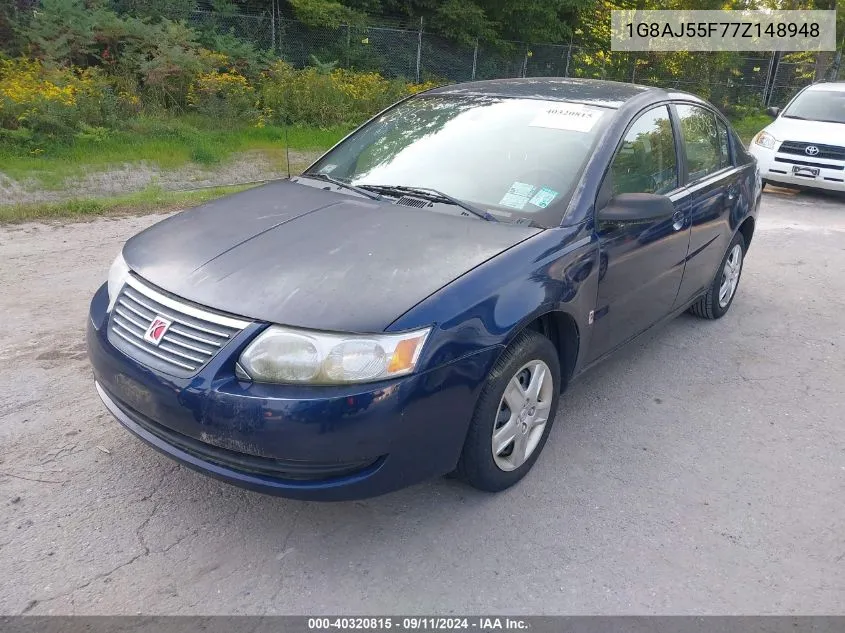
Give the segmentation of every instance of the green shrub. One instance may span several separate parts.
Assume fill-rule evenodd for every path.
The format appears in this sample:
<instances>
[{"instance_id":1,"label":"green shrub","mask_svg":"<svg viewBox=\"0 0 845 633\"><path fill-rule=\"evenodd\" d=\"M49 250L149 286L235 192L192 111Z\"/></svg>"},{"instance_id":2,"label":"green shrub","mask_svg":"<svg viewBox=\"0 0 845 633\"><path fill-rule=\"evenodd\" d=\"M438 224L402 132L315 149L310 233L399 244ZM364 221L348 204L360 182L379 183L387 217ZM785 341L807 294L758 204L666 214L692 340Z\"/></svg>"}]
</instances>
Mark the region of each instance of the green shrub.
<instances>
[{"instance_id":1,"label":"green shrub","mask_svg":"<svg viewBox=\"0 0 845 633\"><path fill-rule=\"evenodd\" d=\"M0 128L12 131L22 129L29 130L26 134L4 135L5 140L30 143L45 140L67 140L73 138L77 132L91 128L116 126L122 118L128 116L137 105L137 99L130 95L115 90L97 69L61 69L49 68L37 60L20 59L0 60Z\"/></svg>"},{"instance_id":2,"label":"green shrub","mask_svg":"<svg viewBox=\"0 0 845 633\"><path fill-rule=\"evenodd\" d=\"M264 108L263 116L275 122L287 122L297 124L328 126L359 123L407 94L429 86L414 86L400 80L388 80L376 73L358 73L342 69L336 69L326 73L312 67L296 70L286 63L278 61L263 74L259 84L260 101Z\"/></svg>"},{"instance_id":3,"label":"green shrub","mask_svg":"<svg viewBox=\"0 0 845 633\"><path fill-rule=\"evenodd\" d=\"M242 121L249 121L255 119L256 105L255 89L247 82L246 78L235 70L221 72L215 71L201 74L195 77L188 90L187 100L189 105L199 113L225 122Z\"/></svg>"}]
</instances>

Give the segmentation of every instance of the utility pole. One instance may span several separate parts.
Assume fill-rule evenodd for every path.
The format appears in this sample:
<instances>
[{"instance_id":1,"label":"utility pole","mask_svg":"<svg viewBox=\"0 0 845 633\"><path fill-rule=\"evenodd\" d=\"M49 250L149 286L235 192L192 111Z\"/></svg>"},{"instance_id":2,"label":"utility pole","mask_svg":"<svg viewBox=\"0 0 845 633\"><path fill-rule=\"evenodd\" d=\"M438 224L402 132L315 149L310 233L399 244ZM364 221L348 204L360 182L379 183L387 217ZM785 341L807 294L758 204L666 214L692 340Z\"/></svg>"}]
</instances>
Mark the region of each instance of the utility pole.
<instances>
[{"instance_id":1,"label":"utility pole","mask_svg":"<svg viewBox=\"0 0 845 633\"><path fill-rule=\"evenodd\" d=\"M276 51L276 0L271 0L271 47L275 54Z\"/></svg>"}]
</instances>

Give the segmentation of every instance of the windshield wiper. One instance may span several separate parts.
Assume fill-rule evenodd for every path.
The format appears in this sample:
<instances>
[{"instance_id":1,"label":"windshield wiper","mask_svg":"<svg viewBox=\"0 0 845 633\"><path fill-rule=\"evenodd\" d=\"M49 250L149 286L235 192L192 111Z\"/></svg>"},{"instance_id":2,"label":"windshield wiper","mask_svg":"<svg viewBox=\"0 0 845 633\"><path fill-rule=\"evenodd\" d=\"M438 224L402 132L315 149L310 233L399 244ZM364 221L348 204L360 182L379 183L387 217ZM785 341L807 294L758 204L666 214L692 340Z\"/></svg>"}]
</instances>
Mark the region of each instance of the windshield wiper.
<instances>
[{"instance_id":1,"label":"windshield wiper","mask_svg":"<svg viewBox=\"0 0 845 633\"><path fill-rule=\"evenodd\" d=\"M348 189L368 198L375 200L381 200L382 196L357 186L323 173L306 173L301 176L303 177L326 181L342 188Z\"/></svg>"},{"instance_id":2,"label":"windshield wiper","mask_svg":"<svg viewBox=\"0 0 845 633\"><path fill-rule=\"evenodd\" d=\"M499 221L493 215L486 211L466 202L460 200L438 190L426 187L414 187L395 185L363 185L361 186L388 195L397 193L402 194L409 194L433 201L444 202L460 207L478 217L485 220L495 222Z\"/></svg>"}]
</instances>

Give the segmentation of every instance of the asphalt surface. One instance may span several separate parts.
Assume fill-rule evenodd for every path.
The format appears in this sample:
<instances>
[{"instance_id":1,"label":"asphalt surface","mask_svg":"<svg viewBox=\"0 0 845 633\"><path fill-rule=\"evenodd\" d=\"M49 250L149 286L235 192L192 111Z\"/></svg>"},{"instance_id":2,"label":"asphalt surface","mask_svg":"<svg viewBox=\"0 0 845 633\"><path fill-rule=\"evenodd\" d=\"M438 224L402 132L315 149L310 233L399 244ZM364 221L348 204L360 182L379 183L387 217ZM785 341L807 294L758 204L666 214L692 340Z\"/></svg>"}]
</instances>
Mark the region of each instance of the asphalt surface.
<instances>
[{"instance_id":1,"label":"asphalt surface","mask_svg":"<svg viewBox=\"0 0 845 633\"><path fill-rule=\"evenodd\" d=\"M123 241L158 217L126 218L65 225L27 225L0 229L0 386L0 614L284 614L323 613L702 614L845 613L845 202L839 198L783 192L767 193L733 310L722 320L708 323L686 315L629 347L576 382L561 400L561 412L541 459L522 484L497 496L476 492L453 480L436 480L373 500L338 504L296 502L242 491L180 467L133 438L107 415L95 394L83 344L87 304Z\"/></svg>"}]
</instances>

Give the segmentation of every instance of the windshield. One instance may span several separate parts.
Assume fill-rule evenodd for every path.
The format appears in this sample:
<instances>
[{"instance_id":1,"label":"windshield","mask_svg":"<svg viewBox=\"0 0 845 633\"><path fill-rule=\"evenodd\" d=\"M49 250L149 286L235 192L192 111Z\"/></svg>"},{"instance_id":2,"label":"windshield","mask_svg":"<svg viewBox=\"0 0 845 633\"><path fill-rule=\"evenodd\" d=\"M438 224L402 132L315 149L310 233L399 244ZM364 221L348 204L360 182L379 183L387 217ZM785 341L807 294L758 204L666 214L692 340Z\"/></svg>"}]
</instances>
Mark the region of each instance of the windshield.
<instances>
[{"instance_id":1,"label":"windshield","mask_svg":"<svg viewBox=\"0 0 845 633\"><path fill-rule=\"evenodd\" d=\"M559 225L567 202L611 110L574 103L527 99L469 96L425 95L403 102L357 131L319 161L304 175L321 173L357 186L400 186L433 189L487 211L501 221L516 221L526 217L542 226Z\"/></svg>"},{"instance_id":2,"label":"windshield","mask_svg":"<svg viewBox=\"0 0 845 633\"><path fill-rule=\"evenodd\" d=\"M845 123L845 92L835 91L807 90L799 95L786 109L782 116L789 118L793 118L840 123Z\"/></svg>"}]
</instances>

